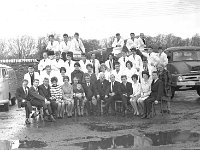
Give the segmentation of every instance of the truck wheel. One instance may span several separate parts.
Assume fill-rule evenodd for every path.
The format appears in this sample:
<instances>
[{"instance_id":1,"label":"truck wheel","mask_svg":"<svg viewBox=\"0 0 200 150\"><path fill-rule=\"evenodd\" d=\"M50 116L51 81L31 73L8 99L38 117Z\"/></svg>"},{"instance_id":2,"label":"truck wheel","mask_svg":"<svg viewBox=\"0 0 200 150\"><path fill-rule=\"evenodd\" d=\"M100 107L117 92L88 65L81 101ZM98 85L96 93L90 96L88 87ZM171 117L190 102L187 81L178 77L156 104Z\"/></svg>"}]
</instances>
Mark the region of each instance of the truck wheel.
<instances>
[{"instance_id":1,"label":"truck wheel","mask_svg":"<svg viewBox=\"0 0 200 150\"><path fill-rule=\"evenodd\" d=\"M200 88L199 86L196 90L198 95L200 96Z\"/></svg>"},{"instance_id":2,"label":"truck wheel","mask_svg":"<svg viewBox=\"0 0 200 150\"><path fill-rule=\"evenodd\" d=\"M9 103L5 103L7 104L4 104L4 107L5 111L9 111Z\"/></svg>"},{"instance_id":3,"label":"truck wheel","mask_svg":"<svg viewBox=\"0 0 200 150\"><path fill-rule=\"evenodd\" d=\"M11 100L11 104L13 107L16 103L16 98L14 96Z\"/></svg>"},{"instance_id":4,"label":"truck wheel","mask_svg":"<svg viewBox=\"0 0 200 150\"><path fill-rule=\"evenodd\" d=\"M175 94L175 87L171 87L171 90L172 94L171 99L173 99Z\"/></svg>"}]
</instances>

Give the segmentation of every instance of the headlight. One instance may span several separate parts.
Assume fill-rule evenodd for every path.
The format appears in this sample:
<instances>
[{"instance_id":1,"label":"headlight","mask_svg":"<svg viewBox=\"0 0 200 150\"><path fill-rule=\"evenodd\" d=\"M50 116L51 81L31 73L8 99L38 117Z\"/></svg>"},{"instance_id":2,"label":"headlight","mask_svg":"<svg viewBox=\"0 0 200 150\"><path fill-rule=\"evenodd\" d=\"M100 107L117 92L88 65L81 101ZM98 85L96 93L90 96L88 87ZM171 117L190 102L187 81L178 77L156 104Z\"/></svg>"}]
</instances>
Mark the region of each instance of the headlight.
<instances>
[{"instance_id":1,"label":"headlight","mask_svg":"<svg viewBox=\"0 0 200 150\"><path fill-rule=\"evenodd\" d=\"M183 81L183 77L182 76L178 76L178 81Z\"/></svg>"}]
</instances>

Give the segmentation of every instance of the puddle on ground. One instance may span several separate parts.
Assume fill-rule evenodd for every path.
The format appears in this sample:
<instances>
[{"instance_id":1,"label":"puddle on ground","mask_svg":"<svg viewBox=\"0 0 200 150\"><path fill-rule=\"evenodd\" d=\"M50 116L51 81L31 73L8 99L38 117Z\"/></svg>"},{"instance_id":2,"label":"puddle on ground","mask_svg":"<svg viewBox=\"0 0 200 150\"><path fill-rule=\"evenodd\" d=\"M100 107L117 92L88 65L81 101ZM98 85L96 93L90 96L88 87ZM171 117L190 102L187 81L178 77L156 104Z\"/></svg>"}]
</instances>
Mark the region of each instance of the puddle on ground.
<instances>
[{"instance_id":1,"label":"puddle on ground","mask_svg":"<svg viewBox=\"0 0 200 150\"><path fill-rule=\"evenodd\" d=\"M7 150L10 150L18 148L39 148L46 147L47 145L45 142L33 140L34 141L20 140L11 140L13 141L3 140L5 141L0 141L0 148Z\"/></svg>"},{"instance_id":2,"label":"puddle on ground","mask_svg":"<svg viewBox=\"0 0 200 150\"><path fill-rule=\"evenodd\" d=\"M173 131L160 132L152 133L148 133L143 135L137 136L139 135L133 135L129 134L127 135L119 136L108 138L100 138L100 140L98 141L92 141L77 143L76 143L72 145L80 147L84 150L90 150L107 149L126 148L138 148L152 146L156 146L165 145L182 143L193 142L198 142L200 139L200 134L188 131L172 130Z\"/></svg>"},{"instance_id":3,"label":"puddle on ground","mask_svg":"<svg viewBox=\"0 0 200 150\"><path fill-rule=\"evenodd\" d=\"M132 125L128 126L124 125L119 126L115 126L108 124L102 124L92 123L88 124L87 123L83 124L88 126L89 127L87 128L93 131L108 132L122 130L128 129L132 129L136 126Z\"/></svg>"}]
</instances>

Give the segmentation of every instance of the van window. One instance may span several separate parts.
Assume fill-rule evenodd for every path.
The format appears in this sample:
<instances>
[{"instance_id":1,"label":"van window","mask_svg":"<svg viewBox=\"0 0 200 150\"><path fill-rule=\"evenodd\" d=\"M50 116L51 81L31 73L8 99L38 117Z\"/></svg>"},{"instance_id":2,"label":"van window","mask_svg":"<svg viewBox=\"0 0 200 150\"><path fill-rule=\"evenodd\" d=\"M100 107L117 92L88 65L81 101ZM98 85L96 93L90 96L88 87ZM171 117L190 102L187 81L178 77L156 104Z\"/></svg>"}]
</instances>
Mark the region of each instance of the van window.
<instances>
[{"instance_id":1,"label":"van window","mask_svg":"<svg viewBox=\"0 0 200 150\"><path fill-rule=\"evenodd\" d=\"M4 79L7 75L7 71L4 67L2 70L2 75Z\"/></svg>"}]
</instances>

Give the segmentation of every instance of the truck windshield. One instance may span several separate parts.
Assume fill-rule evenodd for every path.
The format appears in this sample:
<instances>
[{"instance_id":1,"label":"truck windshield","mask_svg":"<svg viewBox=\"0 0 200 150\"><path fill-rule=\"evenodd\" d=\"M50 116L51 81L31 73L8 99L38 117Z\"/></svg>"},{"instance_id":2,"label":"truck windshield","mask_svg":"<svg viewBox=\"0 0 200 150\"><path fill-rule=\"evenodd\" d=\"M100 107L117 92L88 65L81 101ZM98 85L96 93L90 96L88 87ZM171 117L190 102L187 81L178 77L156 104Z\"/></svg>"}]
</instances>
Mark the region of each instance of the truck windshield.
<instances>
[{"instance_id":1,"label":"truck windshield","mask_svg":"<svg viewBox=\"0 0 200 150\"><path fill-rule=\"evenodd\" d=\"M173 61L182 61L187 60L185 61L191 60L191 61L195 60L199 60L200 62L200 50L187 50L189 51L185 50L181 50L179 51L173 52Z\"/></svg>"}]
</instances>

